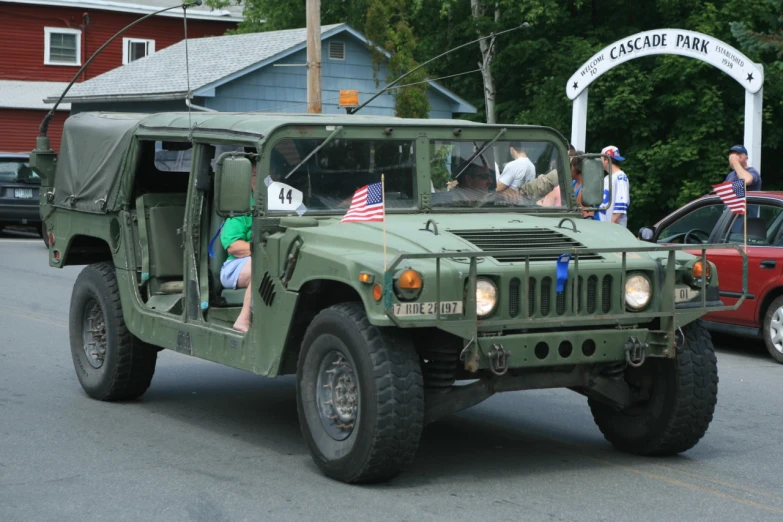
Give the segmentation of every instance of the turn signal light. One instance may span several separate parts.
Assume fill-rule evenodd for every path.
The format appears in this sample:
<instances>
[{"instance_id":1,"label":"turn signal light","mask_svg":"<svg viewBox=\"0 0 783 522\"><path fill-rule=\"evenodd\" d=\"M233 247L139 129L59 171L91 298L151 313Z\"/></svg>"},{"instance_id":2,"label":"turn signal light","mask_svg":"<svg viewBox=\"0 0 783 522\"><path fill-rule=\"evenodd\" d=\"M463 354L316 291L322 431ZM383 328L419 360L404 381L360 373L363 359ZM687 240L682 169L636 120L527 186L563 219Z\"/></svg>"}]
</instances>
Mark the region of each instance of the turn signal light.
<instances>
[{"instance_id":1,"label":"turn signal light","mask_svg":"<svg viewBox=\"0 0 783 522\"><path fill-rule=\"evenodd\" d=\"M696 279L700 279L704 274L704 267L701 261L696 261L692 268L692 276ZM709 278L711 277L711 270L710 263L706 263L706 277Z\"/></svg>"},{"instance_id":2,"label":"turn signal light","mask_svg":"<svg viewBox=\"0 0 783 522\"><path fill-rule=\"evenodd\" d=\"M373 288L372 291L373 297L376 301L380 301L382 297L382 289L380 284L376 284Z\"/></svg>"},{"instance_id":3,"label":"turn signal light","mask_svg":"<svg viewBox=\"0 0 783 522\"><path fill-rule=\"evenodd\" d=\"M372 283L374 279L373 275L365 272L363 272L359 274L359 280L361 283L370 284Z\"/></svg>"},{"instance_id":4,"label":"turn signal light","mask_svg":"<svg viewBox=\"0 0 783 522\"><path fill-rule=\"evenodd\" d=\"M55 236L52 234L54 233L49 232L48 235L49 243L49 247L54 246L55 242Z\"/></svg>"},{"instance_id":5,"label":"turn signal light","mask_svg":"<svg viewBox=\"0 0 783 522\"><path fill-rule=\"evenodd\" d=\"M414 290L420 290L423 284L421 275L417 271L410 269L403 272L399 277L397 281L397 285L399 289Z\"/></svg>"}]
</instances>

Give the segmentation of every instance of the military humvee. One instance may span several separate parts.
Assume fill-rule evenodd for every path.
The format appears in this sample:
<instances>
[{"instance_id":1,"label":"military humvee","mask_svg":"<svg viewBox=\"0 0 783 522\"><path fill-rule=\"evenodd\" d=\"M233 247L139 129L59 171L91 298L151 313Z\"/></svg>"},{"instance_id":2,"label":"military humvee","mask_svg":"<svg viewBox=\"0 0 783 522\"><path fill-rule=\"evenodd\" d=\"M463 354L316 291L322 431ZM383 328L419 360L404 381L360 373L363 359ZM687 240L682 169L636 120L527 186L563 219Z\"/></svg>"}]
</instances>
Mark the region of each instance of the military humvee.
<instances>
[{"instance_id":1,"label":"military humvee","mask_svg":"<svg viewBox=\"0 0 783 522\"><path fill-rule=\"evenodd\" d=\"M689 450L706 433L717 401L718 372L712 341L699 318L708 311L722 310L716 269L706 261L706 245L659 246L640 242L622 226L583 219L572 192L567 141L554 129L532 126L492 125L456 120L420 120L362 116L201 113L124 114L79 113L66 120L59 159L41 136L31 162L42 178L41 207L49 238L50 266L86 265L74 284L70 312L70 342L76 373L87 395L99 400L126 400L141 396L150 386L159 349L167 349L270 377L295 373L298 412L304 439L316 463L328 476L351 483L389 480L414 459L423 426L502 391L566 387L585 396L599 429L614 447L640 455L670 455ZM247 290L222 287L219 273L227 254L218 236L225 219L251 215L252 280ZM525 150L539 175L516 194L492 190L512 144ZM341 222L357 189L383 180L383 222ZM602 201L604 173L600 155L585 155L582 204L596 208ZM251 292L252 326L246 334L233 329L246 292ZM542 197L559 187L562 206L543 206ZM701 257L681 252L683 248L701 249Z\"/></svg>"}]
</instances>

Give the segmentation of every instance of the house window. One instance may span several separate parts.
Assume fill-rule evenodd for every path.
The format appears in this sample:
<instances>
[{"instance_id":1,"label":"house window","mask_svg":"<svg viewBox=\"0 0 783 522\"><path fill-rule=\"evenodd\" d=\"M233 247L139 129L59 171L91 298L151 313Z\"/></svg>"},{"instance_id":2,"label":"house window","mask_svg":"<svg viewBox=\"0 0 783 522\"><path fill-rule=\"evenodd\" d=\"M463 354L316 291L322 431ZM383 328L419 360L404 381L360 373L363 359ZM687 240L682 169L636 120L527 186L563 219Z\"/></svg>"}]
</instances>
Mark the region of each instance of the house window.
<instances>
[{"instance_id":1,"label":"house window","mask_svg":"<svg viewBox=\"0 0 783 522\"><path fill-rule=\"evenodd\" d=\"M155 52L155 41L153 40L127 38L123 38L123 64L127 64L138 59L146 56Z\"/></svg>"},{"instance_id":2,"label":"house window","mask_svg":"<svg viewBox=\"0 0 783 522\"><path fill-rule=\"evenodd\" d=\"M45 47L44 64L51 65L81 66L81 30L73 29L49 27L45 27Z\"/></svg>"},{"instance_id":3,"label":"house window","mask_svg":"<svg viewBox=\"0 0 783 522\"><path fill-rule=\"evenodd\" d=\"M345 44L341 42L329 42L329 59L334 60L345 60Z\"/></svg>"}]
</instances>

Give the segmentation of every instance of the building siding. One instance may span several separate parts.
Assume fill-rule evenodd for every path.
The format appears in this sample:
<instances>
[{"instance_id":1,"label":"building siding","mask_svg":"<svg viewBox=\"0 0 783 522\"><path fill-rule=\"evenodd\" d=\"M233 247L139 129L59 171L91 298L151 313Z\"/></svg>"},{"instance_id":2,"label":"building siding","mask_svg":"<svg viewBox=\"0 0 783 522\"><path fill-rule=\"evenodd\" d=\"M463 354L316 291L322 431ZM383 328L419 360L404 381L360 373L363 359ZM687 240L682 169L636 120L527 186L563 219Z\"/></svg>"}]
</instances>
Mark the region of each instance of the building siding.
<instances>
[{"instance_id":1,"label":"building siding","mask_svg":"<svg viewBox=\"0 0 783 522\"><path fill-rule=\"evenodd\" d=\"M44 27L82 29L82 64L86 62L97 49L124 27L144 16L139 14L103 11L94 8L75 8L50 6L24 5L0 1L0 47L3 51L0 63L0 79L40 81L70 81L79 70L78 66L44 65L45 38ZM122 65L122 50L123 38L139 38L155 40L156 52L184 39L183 20L174 18L157 16L144 21L122 34L97 56L77 81L84 81ZM236 22L194 20L188 19L188 38L223 35L227 30L236 27ZM90 24L84 28L83 13L89 14Z\"/></svg>"},{"instance_id":2,"label":"building siding","mask_svg":"<svg viewBox=\"0 0 783 522\"><path fill-rule=\"evenodd\" d=\"M0 109L0 151L7 152L28 152L34 149L36 145L36 137L39 132L39 126L48 111L11 109ZM50 122L47 134L50 139L50 145L54 151L59 151L63 124L69 113L62 111L57 111Z\"/></svg>"},{"instance_id":3,"label":"building siding","mask_svg":"<svg viewBox=\"0 0 783 522\"><path fill-rule=\"evenodd\" d=\"M207 98L205 105L212 109L229 112L259 111L272 112L306 112L306 67L295 65L306 63L306 51L302 50L254 72L243 76L216 89L214 98ZM377 76L380 82L377 88L373 76L371 55L364 45L346 32L322 41L322 112L326 114L345 114L345 110L338 106L340 90L349 89L359 90L361 104L386 84L388 72L382 65ZM428 97L431 105L430 118L452 118L455 106L453 102L433 89L428 89ZM384 93L362 110L363 114L394 116L394 100L391 93ZM333 60L329 58L329 41L345 43L345 60Z\"/></svg>"}]
</instances>

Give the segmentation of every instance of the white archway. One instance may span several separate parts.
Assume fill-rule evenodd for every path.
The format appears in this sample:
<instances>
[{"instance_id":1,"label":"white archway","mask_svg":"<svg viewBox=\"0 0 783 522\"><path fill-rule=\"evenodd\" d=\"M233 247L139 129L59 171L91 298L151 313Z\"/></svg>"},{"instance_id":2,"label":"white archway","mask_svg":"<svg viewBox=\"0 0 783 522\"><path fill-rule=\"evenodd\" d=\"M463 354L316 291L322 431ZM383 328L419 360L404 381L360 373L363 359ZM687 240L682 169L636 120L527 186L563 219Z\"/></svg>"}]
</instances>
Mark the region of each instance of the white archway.
<instances>
[{"instance_id":1,"label":"white archway","mask_svg":"<svg viewBox=\"0 0 783 522\"><path fill-rule=\"evenodd\" d=\"M614 42L591 57L571 76L566 87L566 94L573 102L571 143L579 150L584 150L585 144L588 95L588 86L603 74L616 66L633 59L651 55L672 54L698 59L710 64L731 76L745 88L744 144L748 150L749 163L760 171L761 155L761 126L764 74L762 65L754 63L738 50L719 40L703 33L674 29L659 29L639 33Z\"/></svg>"}]
</instances>

